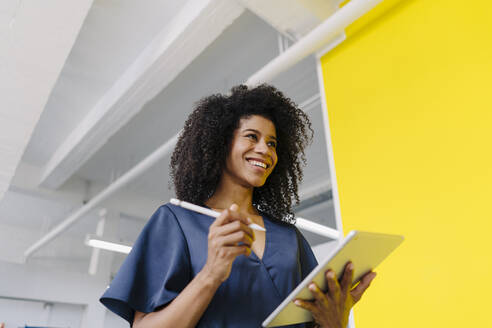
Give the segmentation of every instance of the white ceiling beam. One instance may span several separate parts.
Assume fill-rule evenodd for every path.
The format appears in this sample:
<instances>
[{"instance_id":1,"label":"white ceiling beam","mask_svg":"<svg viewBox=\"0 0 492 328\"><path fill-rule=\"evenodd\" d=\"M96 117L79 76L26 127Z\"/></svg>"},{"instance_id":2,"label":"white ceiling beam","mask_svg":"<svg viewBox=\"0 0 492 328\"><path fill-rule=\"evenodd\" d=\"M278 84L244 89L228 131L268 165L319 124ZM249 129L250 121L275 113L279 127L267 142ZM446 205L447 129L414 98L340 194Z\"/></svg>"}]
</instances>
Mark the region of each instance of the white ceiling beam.
<instances>
[{"instance_id":1,"label":"white ceiling beam","mask_svg":"<svg viewBox=\"0 0 492 328\"><path fill-rule=\"evenodd\" d=\"M60 186L69 178L88 160L123 126L142 109L145 103L154 97L171 82L244 11L244 8L234 1L226 0L189 0L176 17L167 25L163 29L138 57L134 62L89 112L85 118L56 151L45 167L39 183L42 187L55 189Z\"/></svg>"},{"instance_id":2,"label":"white ceiling beam","mask_svg":"<svg viewBox=\"0 0 492 328\"><path fill-rule=\"evenodd\" d=\"M37 182L40 173L40 169L34 166L21 162L11 183L10 191L52 201L69 204L76 207L83 205L85 200L99 193L107 186L101 183L91 183L89 192L87 189L87 181L78 177L73 177L57 190L51 190L38 187ZM157 199L128 190L119 190L117 194L101 203L100 205L110 210L116 211L125 215L140 219L147 220L155 209L162 204L162 199Z\"/></svg>"},{"instance_id":3,"label":"white ceiling beam","mask_svg":"<svg viewBox=\"0 0 492 328\"><path fill-rule=\"evenodd\" d=\"M293 41L299 39L308 33L337 10L340 4L343 0L251 0L239 0L243 5L272 26L277 30L288 37Z\"/></svg>"},{"instance_id":4,"label":"white ceiling beam","mask_svg":"<svg viewBox=\"0 0 492 328\"><path fill-rule=\"evenodd\" d=\"M26 258L62 233L92 210L94 209L110 198L122 188L139 176L162 159L165 155L169 153L175 145L179 136L176 135L128 171L111 184L98 193L85 204L77 209L59 224L52 229L25 251L24 254Z\"/></svg>"},{"instance_id":5,"label":"white ceiling beam","mask_svg":"<svg viewBox=\"0 0 492 328\"><path fill-rule=\"evenodd\" d=\"M8 0L0 6L0 75L0 159L0 200L9 187L18 165L46 103L79 32L85 18L92 4L92 0L69 1L61 0L31 1L16 1Z\"/></svg>"},{"instance_id":6,"label":"white ceiling beam","mask_svg":"<svg viewBox=\"0 0 492 328\"><path fill-rule=\"evenodd\" d=\"M280 55L275 58L266 65L247 80L246 85L251 86L268 81L270 81L280 73L290 68L303 59L319 50L329 44L332 49L334 47L345 39L344 29L361 17L383 0L351 0L345 6L338 10L322 23Z\"/></svg>"}]
</instances>

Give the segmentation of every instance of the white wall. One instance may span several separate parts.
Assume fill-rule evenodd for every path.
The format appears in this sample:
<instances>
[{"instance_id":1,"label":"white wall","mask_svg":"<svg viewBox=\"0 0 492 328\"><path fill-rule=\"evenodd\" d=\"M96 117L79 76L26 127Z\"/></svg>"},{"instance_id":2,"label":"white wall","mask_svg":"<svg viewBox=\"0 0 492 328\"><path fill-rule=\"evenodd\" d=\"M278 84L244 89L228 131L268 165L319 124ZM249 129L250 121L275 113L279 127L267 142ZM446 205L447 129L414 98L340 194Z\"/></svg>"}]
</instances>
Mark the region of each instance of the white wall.
<instances>
[{"instance_id":1,"label":"white wall","mask_svg":"<svg viewBox=\"0 0 492 328\"><path fill-rule=\"evenodd\" d=\"M6 299L0 297L0 322L4 322L6 328L23 327L24 325L35 326L45 326L60 327L79 328L80 326L84 310L84 305L56 303L50 303L37 301Z\"/></svg>"},{"instance_id":2,"label":"white wall","mask_svg":"<svg viewBox=\"0 0 492 328\"><path fill-rule=\"evenodd\" d=\"M106 314L104 322L104 327L115 328L128 328L129 324L123 319L112 312L110 311L106 311Z\"/></svg>"},{"instance_id":3,"label":"white wall","mask_svg":"<svg viewBox=\"0 0 492 328\"><path fill-rule=\"evenodd\" d=\"M67 259L53 259L41 257L30 258L27 263L21 264L4 261L0 261L0 298L5 300L0 306L4 305L8 308L16 307L14 299L26 300L22 304L18 302L19 312L11 311L8 318L14 325L10 327L20 327L16 324L44 322L56 327L99 328L107 327L116 328L124 326L118 320L107 315L105 307L99 303L99 298L105 290L109 282L114 254L103 250L100 255L97 273L93 276L88 274L88 261L70 263ZM117 230L117 214L110 211L105 234L108 238ZM42 318L47 312L39 308L44 303L54 303L51 313L52 318ZM23 316L34 322L22 322ZM4 244L3 246L12 247L12 245ZM0 311L0 322L3 320ZM36 300L39 302L32 302L28 300ZM74 306L79 309L74 311Z\"/></svg>"},{"instance_id":4,"label":"white wall","mask_svg":"<svg viewBox=\"0 0 492 328\"><path fill-rule=\"evenodd\" d=\"M52 269L35 264L17 264L5 262L0 262L0 297L41 300L50 303L55 303L56 315L52 316L56 326L67 327L95 328L110 327L104 325L107 310L97 301L104 291L109 280L101 274L94 276L72 272L65 272L59 269ZM16 324L22 319L21 315L34 322L47 319L40 318L43 311L39 309L44 304L39 302L18 302L22 308L19 313L11 312L10 320ZM80 309L78 320L83 320L80 325L71 326L74 321L74 306ZM14 307L17 301L9 300L3 300L0 306L4 305L8 308Z\"/></svg>"}]
</instances>

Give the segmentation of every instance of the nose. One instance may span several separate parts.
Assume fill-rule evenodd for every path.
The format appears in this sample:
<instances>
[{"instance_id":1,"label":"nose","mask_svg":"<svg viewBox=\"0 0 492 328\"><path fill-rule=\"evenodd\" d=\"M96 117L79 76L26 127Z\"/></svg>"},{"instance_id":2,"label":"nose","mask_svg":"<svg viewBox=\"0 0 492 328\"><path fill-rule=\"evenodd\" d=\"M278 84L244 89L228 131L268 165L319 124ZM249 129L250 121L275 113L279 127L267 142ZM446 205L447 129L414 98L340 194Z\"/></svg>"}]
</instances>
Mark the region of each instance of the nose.
<instances>
[{"instance_id":1,"label":"nose","mask_svg":"<svg viewBox=\"0 0 492 328\"><path fill-rule=\"evenodd\" d=\"M267 154L269 150L269 148L265 140L261 139L260 141L256 143L255 148L256 153Z\"/></svg>"}]
</instances>

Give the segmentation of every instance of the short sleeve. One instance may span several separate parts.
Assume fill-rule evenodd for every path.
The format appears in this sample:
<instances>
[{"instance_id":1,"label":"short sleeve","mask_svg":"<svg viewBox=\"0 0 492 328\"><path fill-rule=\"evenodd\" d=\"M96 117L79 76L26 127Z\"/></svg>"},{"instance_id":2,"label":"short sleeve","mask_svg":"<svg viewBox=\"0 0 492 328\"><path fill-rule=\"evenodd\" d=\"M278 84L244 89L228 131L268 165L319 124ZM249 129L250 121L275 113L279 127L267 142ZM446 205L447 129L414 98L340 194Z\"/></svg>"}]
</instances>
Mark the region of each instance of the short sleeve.
<instances>
[{"instance_id":1,"label":"short sleeve","mask_svg":"<svg viewBox=\"0 0 492 328\"><path fill-rule=\"evenodd\" d=\"M165 204L155 212L145 226L117 274L100 300L108 309L125 319L132 325L134 317L135 310L146 313L154 312L161 306L165 305L171 301L184 289L191 279L190 258L185 237L177 219L172 211Z\"/></svg>"},{"instance_id":2,"label":"short sleeve","mask_svg":"<svg viewBox=\"0 0 492 328\"><path fill-rule=\"evenodd\" d=\"M296 227L297 236L298 234L299 248L299 257L301 268L301 274L303 280L318 264L318 263L312 250L309 244L305 238L300 231Z\"/></svg>"}]
</instances>

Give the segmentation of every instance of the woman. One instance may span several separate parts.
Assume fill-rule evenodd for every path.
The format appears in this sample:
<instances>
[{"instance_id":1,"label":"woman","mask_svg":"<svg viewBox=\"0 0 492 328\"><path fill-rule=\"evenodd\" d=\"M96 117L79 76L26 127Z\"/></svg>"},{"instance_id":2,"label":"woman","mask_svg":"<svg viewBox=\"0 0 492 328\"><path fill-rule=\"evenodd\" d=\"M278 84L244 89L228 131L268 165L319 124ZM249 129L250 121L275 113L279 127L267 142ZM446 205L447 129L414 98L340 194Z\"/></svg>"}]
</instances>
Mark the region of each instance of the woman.
<instances>
[{"instance_id":1,"label":"woman","mask_svg":"<svg viewBox=\"0 0 492 328\"><path fill-rule=\"evenodd\" d=\"M221 215L216 219L169 204L162 205L148 222L118 273L101 299L103 304L138 328L155 327L260 327L261 323L317 264L309 245L293 224L292 199L298 200L298 183L302 178L301 164L305 163L304 150L313 134L308 117L290 100L272 86L262 85L252 89L242 86L233 88L230 96L214 95L201 100L186 122L171 159L171 171L177 198L221 211ZM353 271L348 264L341 284L327 272L329 291L325 294L314 285L312 291L316 301L296 300L296 304L312 312L317 325L324 327L346 327L349 310L367 288L375 273L366 275L360 284L350 292ZM252 231L247 225L253 222L266 228L266 232Z\"/></svg>"}]
</instances>

